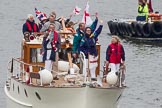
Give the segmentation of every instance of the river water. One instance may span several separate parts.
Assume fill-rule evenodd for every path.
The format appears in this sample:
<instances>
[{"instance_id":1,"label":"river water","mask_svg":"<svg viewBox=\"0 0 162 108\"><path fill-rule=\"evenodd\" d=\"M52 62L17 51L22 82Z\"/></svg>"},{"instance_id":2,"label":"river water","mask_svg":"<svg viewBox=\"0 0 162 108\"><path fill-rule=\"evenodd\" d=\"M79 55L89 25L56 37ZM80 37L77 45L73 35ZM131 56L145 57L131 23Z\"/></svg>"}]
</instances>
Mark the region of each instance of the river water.
<instances>
[{"instance_id":1,"label":"river water","mask_svg":"<svg viewBox=\"0 0 162 108\"><path fill-rule=\"evenodd\" d=\"M119 103L119 108L145 108L143 107L152 108L162 108L162 46L158 45L155 43L149 44L141 43L137 43L130 41L122 40L122 43L125 49L126 55L126 64L127 68L126 77L126 83L127 87L124 92ZM87 0L0 0L0 108L6 108L5 96L3 88L7 77L7 65L9 61L12 57L20 57L20 43L23 37L22 32L22 25L25 21L27 14L31 13L34 14L34 8L36 7L40 10L48 14L53 10L55 10L58 16L63 16L68 17L71 12L72 12L73 8L77 5L83 9L85 6ZM99 17L104 21L104 27L99 39L101 46L101 67L105 58L105 54L107 46L110 42L111 37L107 34L109 31L106 22L109 20L116 18L135 18L137 13L137 0L90 0L90 12L92 15L93 20L94 18L94 13L97 12L99 13ZM162 4L161 0L153 0L153 7L155 11L162 13ZM81 20L82 15L72 17L73 21Z\"/></svg>"}]
</instances>

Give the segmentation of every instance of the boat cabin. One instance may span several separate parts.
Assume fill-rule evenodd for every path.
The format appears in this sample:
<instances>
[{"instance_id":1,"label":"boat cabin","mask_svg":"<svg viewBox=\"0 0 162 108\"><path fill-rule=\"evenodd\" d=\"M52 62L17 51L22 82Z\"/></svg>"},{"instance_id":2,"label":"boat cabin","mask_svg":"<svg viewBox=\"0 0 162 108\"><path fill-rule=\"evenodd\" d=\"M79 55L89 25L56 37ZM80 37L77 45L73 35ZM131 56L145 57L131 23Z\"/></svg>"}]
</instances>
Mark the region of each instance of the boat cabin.
<instances>
[{"instance_id":1,"label":"boat cabin","mask_svg":"<svg viewBox=\"0 0 162 108\"><path fill-rule=\"evenodd\" d=\"M42 53L42 38L41 36L36 39L29 41L23 41L22 49L22 53L21 57L22 61L28 64L34 65L38 65L42 67L44 67L44 61L43 63L42 59L43 61L42 56L43 58ZM99 75L100 67L100 44L97 44L96 46L98 53L98 65L96 71L96 75ZM33 72L38 72L40 70L39 67L33 67L33 71L32 69ZM66 44L63 42L62 41L61 48L61 49L65 49L66 48ZM72 44L71 43L69 47L72 48ZM78 63L77 64L80 68L80 64Z\"/></svg>"}]
</instances>

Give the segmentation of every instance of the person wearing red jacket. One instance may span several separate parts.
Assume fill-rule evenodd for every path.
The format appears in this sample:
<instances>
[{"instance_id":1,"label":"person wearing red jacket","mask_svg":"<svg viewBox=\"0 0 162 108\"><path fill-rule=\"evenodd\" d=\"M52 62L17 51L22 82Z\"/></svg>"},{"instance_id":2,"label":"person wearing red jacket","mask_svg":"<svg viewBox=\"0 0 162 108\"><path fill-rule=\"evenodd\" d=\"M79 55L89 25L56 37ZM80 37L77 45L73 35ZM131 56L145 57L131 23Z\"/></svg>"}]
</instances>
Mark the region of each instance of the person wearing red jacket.
<instances>
[{"instance_id":1,"label":"person wearing red jacket","mask_svg":"<svg viewBox=\"0 0 162 108\"><path fill-rule=\"evenodd\" d=\"M107 70L109 65L111 69L111 72L116 72L114 73L119 72L120 64L124 65L125 59L125 52L123 47L120 42L119 38L116 36L112 36L111 44L109 45L108 46L106 53L106 60Z\"/></svg>"}]
</instances>

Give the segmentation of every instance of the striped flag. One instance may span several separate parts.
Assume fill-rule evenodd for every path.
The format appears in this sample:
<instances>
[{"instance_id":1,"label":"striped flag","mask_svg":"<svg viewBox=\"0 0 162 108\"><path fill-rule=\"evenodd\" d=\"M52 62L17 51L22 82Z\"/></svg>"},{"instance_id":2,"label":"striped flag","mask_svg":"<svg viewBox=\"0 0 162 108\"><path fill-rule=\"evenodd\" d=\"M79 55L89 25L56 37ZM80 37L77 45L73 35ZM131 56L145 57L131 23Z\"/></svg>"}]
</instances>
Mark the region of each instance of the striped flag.
<instances>
[{"instance_id":1,"label":"striped flag","mask_svg":"<svg viewBox=\"0 0 162 108\"><path fill-rule=\"evenodd\" d=\"M45 19L47 19L47 18L46 14L40 11L36 8L35 9L35 13L37 18L41 21Z\"/></svg>"},{"instance_id":2,"label":"striped flag","mask_svg":"<svg viewBox=\"0 0 162 108\"><path fill-rule=\"evenodd\" d=\"M73 11L74 14L79 15L81 10L81 8L80 8L77 6L76 6Z\"/></svg>"},{"instance_id":3,"label":"striped flag","mask_svg":"<svg viewBox=\"0 0 162 108\"><path fill-rule=\"evenodd\" d=\"M149 13L152 13L153 11L152 5L152 1L150 0L149 1L148 3Z\"/></svg>"},{"instance_id":4,"label":"striped flag","mask_svg":"<svg viewBox=\"0 0 162 108\"><path fill-rule=\"evenodd\" d=\"M82 22L86 24L87 25L91 25L92 24L92 20L89 13L89 2L87 2L86 7L84 10L83 19L82 17Z\"/></svg>"}]
</instances>

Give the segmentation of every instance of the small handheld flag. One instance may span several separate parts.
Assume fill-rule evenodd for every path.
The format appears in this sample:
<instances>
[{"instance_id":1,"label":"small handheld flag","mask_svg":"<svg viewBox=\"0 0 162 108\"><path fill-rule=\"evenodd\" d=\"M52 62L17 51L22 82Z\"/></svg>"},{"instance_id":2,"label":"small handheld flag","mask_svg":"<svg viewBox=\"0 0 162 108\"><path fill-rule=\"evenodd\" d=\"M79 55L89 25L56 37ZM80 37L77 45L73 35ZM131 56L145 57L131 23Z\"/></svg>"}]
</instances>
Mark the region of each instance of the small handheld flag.
<instances>
[{"instance_id":1,"label":"small handheld flag","mask_svg":"<svg viewBox=\"0 0 162 108\"><path fill-rule=\"evenodd\" d=\"M77 6L76 6L73 11L74 14L79 15L81 10L81 8L80 8Z\"/></svg>"},{"instance_id":2,"label":"small handheld flag","mask_svg":"<svg viewBox=\"0 0 162 108\"><path fill-rule=\"evenodd\" d=\"M36 8L35 9L35 13L37 18L41 21L45 19L47 19L47 18L46 14L40 11Z\"/></svg>"},{"instance_id":3,"label":"small handheld flag","mask_svg":"<svg viewBox=\"0 0 162 108\"><path fill-rule=\"evenodd\" d=\"M86 8L85 8L82 20L82 22L86 24L87 25L91 25L92 24L92 20L89 13L89 2L87 2Z\"/></svg>"}]
</instances>

